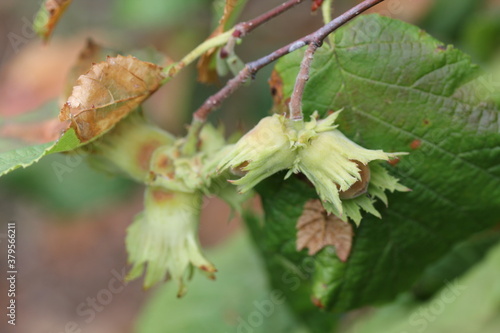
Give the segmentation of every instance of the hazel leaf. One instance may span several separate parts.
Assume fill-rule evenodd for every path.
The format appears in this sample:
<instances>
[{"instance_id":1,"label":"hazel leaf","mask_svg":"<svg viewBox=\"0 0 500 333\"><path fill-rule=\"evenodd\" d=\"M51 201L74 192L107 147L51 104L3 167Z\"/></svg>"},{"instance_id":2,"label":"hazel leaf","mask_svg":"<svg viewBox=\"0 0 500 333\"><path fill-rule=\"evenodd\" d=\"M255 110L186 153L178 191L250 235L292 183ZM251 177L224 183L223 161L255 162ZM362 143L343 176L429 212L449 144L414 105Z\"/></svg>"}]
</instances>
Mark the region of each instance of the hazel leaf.
<instances>
[{"instance_id":1,"label":"hazel leaf","mask_svg":"<svg viewBox=\"0 0 500 333\"><path fill-rule=\"evenodd\" d=\"M73 129L69 129L56 141L30 146L23 147L18 149L11 150L4 153L0 154L0 177L20 167L25 168L39 161L43 157L49 154L73 150L82 144Z\"/></svg>"},{"instance_id":2,"label":"hazel leaf","mask_svg":"<svg viewBox=\"0 0 500 333\"><path fill-rule=\"evenodd\" d=\"M417 27L400 21L376 15L363 15L340 28L332 35L333 47L324 46L316 52L302 101L305 118L317 110L324 117L331 110L345 109L338 119L339 129L350 139L367 148L411 153L382 166L391 175L413 191L406 193L386 193L386 197L376 191L375 196L388 203L387 207L381 202L375 206L382 220L364 213L348 260L343 263L334 255L321 250L314 258L321 257L312 275L312 290L301 302L309 302L311 295L317 305L339 312L390 301L400 293L410 289L426 270L449 253L457 244L497 224L500 211L500 129L498 104L494 98L498 93L498 80L481 70L466 54L433 38ZM277 176L264 182L259 188L266 216L265 230L259 236L258 246L263 248L264 257L274 275L281 276L288 271L278 265L270 266L279 259L289 261L298 268L303 259L290 244L290 239L296 232L295 225L305 201L316 197L295 179L284 181ZM291 94L302 58L299 51L281 59L274 68L283 83L283 97L279 99L283 104ZM286 281L273 281L273 287L287 290ZM296 293L290 299L304 296Z\"/></svg>"}]
</instances>

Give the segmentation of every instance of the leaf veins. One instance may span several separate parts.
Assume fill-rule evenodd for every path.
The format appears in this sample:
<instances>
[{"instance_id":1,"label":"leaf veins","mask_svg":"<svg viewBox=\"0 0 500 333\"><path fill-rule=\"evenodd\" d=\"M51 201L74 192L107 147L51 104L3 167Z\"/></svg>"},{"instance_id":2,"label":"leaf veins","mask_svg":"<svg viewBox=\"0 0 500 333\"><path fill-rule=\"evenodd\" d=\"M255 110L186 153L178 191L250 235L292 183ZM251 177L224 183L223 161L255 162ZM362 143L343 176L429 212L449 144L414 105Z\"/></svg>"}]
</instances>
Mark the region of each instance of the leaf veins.
<instances>
[{"instance_id":1,"label":"leaf veins","mask_svg":"<svg viewBox=\"0 0 500 333\"><path fill-rule=\"evenodd\" d=\"M313 255L326 246L331 245L335 247L337 256L341 261L345 262L349 256L351 248L353 235L352 226L338 217L332 214L328 214L318 199L313 199L306 202L302 214L299 218L296 225L297 231L297 239L296 244L297 252L307 247L309 255Z\"/></svg>"},{"instance_id":2,"label":"leaf veins","mask_svg":"<svg viewBox=\"0 0 500 333\"><path fill-rule=\"evenodd\" d=\"M86 74L80 76L77 83L67 101L62 108L59 117L61 121L71 120L71 124L80 140L84 142L101 135L110 129L124 117L136 108L155 91L159 88L164 78L161 67L151 63L141 61L133 56L119 56L113 57L108 57L105 62L94 64Z\"/></svg>"}]
</instances>

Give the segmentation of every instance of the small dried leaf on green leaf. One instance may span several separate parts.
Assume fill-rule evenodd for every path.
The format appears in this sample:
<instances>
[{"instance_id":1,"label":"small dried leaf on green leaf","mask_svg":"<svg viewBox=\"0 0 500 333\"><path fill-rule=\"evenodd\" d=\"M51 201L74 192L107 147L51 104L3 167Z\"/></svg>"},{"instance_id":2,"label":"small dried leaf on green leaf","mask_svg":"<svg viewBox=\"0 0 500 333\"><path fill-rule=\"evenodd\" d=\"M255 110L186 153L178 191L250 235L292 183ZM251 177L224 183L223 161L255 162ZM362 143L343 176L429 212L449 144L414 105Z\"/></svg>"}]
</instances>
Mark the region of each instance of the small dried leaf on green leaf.
<instances>
[{"instance_id":1,"label":"small dried leaf on green leaf","mask_svg":"<svg viewBox=\"0 0 500 333\"><path fill-rule=\"evenodd\" d=\"M328 214L318 199L310 199L304 206L302 214L299 218L296 225L297 231L297 239L296 246L298 251L308 247L308 254L313 255L328 245L335 247L337 255L341 261L346 261L350 253L352 243L353 233L351 224L332 214Z\"/></svg>"}]
</instances>

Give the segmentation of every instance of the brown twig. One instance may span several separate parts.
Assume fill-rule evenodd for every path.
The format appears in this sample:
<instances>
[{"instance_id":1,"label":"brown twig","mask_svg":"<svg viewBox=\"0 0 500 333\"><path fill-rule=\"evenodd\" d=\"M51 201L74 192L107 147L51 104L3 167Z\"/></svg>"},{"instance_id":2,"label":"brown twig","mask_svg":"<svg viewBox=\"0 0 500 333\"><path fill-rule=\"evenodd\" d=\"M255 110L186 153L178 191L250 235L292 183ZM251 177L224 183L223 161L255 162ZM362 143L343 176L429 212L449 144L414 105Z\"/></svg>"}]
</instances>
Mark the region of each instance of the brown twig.
<instances>
[{"instance_id":1,"label":"brown twig","mask_svg":"<svg viewBox=\"0 0 500 333\"><path fill-rule=\"evenodd\" d=\"M252 72L248 64L235 76L235 77L228 81L224 87L215 94L208 98L204 103L194 114L194 120L202 122L206 121L207 118L211 111L219 107L223 100L227 98L245 82L252 74Z\"/></svg>"},{"instance_id":2,"label":"brown twig","mask_svg":"<svg viewBox=\"0 0 500 333\"><path fill-rule=\"evenodd\" d=\"M304 54L301 64L299 72L297 76L293 91L290 100L289 104L290 114L290 119L295 120L303 120L302 103L302 98L306 83L309 78L309 74L311 65L313 58L315 52L319 46L315 42L311 42L308 47Z\"/></svg>"},{"instance_id":3,"label":"brown twig","mask_svg":"<svg viewBox=\"0 0 500 333\"><path fill-rule=\"evenodd\" d=\"M257 27L277 16L291 8L299 4L305 0L289 0L282 4L255 18L251 20L237 24L233 33L233 36L238 38L243 36L255 29Z\"/></svg>"},{"instance_id":4,"label":"brown twig","mask_svg":"<svg viewBox=\"0 0 500 333\"><path fill-rule=\"evenodd\" d=\"M225 46L220 49L220 54L221 58L226 58L230 54L234 52L234 48L238 40L258 27L281 14L304 1L305 0L289 0L274 8L251 20L239 23L234 27L233 32L231 37Z\"/></svg>"},{"instance_id":5,"label":"brown twig","mask_svg":"<svg viewBox=\"0 0 500 333\"><path fill-rule=\"evenodd\" d=\"M247 80L255 75L257 71L278 59L306 45L315 44L317 48L322 45L323 40L331 33L363 12L379 3L385 0L365 0L341 15L337 17L316 31L296 41L284 46L265 56L255 61L246 64L245 67L218 92L214 95L208 98L194 114L194 121L199 121L204 122L210 113L221 104L223 100L230 96L236 90Z\"/></svg>"}]
</instances>

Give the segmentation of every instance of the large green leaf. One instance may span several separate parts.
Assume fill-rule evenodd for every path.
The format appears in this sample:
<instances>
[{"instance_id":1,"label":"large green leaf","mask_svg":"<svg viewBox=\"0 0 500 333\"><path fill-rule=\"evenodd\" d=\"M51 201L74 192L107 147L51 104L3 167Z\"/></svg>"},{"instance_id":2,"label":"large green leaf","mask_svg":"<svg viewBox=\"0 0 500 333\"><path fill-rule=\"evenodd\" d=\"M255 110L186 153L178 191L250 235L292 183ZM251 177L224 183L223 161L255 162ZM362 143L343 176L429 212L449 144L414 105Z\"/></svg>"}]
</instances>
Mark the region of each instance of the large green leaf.
<instances>
[{"instance_id":1,"label":"large green leaf","mask_svg":"<svg viewBox=\"0 0 500 333\"><path fill-rule=\"evenodd\" d=\"M257 189L262 198L263 207L265 212L265 223L261 223L257 219L247 216L245 220L255 243L265 260L266 267L270 273L270 281L274 288L281 291L285 296L287 301L299 319L308 325L311 331L321 333L330 332L337 320L337 316L327 313L318 312L310 297L312 283L310 279L317 261L306 255L305 250L299 253L295 249L296 223L308 198L315 197L315 190L310 186L293 176L289 181L283 182L284 173L279 173L269 179ZM328 258L333 258L330 247L320 251L319 255L326 254Z\"/></svg>"},{"instance_id":2,"label":"large green leaf","mask_svg":"<svg viewBox=\"0 0 500 333\"><path fill-rule=\"evenodd\" d=\"M416 27L390 18L371 15L360 17L337 31L334 36L334 46L321 48L315 56L310 77L305 90L303 104L306 117L317 109L323 116L330 110L345 109L339 118L341 131L364 147L389 151L410 151L410 155L401 158L398 165L386 167L407 186L414 190L410 193L398 193L389 195L389 208L379 206L383 219L366 216L357 230L350 258L345 264L324 250L315 257L316 271L313 277L312 295L318 304L339 311L391 300L399 293L410 288L427 267L442 257L459 242L469 238L471 234L487 229L500 221L500 158L499 111L490 98L496 91L492 81L482 77L479 68L472 64L469 57L453 47L444 45ZM267 223L261 233L259 241L268 261L275 261L277 257L287 258L297 268L306 253L297 254L292 245L295 239L294 227L303 204L309 194L295 184L283 185L273 179L261 188ZM282 79L284 100L291 94L302 54L296 53L282 59L275 68ZM274 269L272 275L284 274L285 270ZM274 285L284 285L279 280Z\"/></svg>"},{"instance_id":3,"label":"large green leaf","mask_svg":"<svg viewBox=\"0 0 500 333\"><path fill-rule=\"evenodd\" d=\"M359 322L348 333L377 333L381 332L388 333L420 332L445 333L451 332L470 333L480 332L485 333L500 332L500 317L498 316L500 300L500 281L498 277L500 273L500 245L498 245L489 252L487 257L459 280L455 281L449 281L435 297L424 303L416 302L408 297L403 297L395 303L378 310Z\"/></svg>"},{"instance_id":4,"label":"large green leaf","mask_svg":"<svg viewBox=\"0 0 500 333\"><path fill-rule=\"evenodd\" d=\"M414 286L412 291L415 296L420 299L427 299L440 289L446 281L450 281L455 279L460 276L471 267L483 259L490 248L499 242L500 238L500 230L491 230L472 237L466 241L459 244L445 256L434 264L427 268L423 274Z\"/></svg>"}]
</instances>

